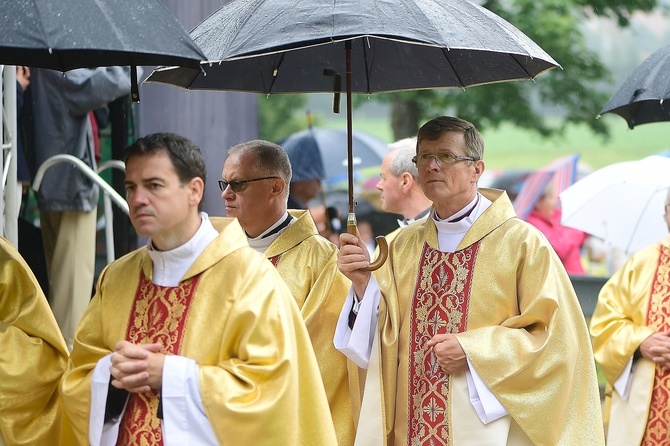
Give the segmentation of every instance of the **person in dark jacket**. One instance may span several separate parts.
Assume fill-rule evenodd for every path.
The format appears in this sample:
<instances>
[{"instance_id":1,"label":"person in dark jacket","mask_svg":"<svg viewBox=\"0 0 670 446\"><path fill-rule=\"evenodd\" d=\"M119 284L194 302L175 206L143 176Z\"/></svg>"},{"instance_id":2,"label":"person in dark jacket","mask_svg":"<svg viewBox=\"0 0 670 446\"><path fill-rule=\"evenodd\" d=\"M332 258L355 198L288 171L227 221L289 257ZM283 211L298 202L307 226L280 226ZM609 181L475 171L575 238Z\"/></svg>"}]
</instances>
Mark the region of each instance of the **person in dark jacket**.
<instances>
[{"instance_id":1,"label":"person in dark jacket","mask_svg":"<svg viewBox=\"0 0 670 446\"><path fill-rule=\"evenodd\" d=\"M37 194L50 285L49 298L54 314L68 345L72 346L74 331L80 318L90 299L94 276L98 187L71 163L58 163L46 171ZM89 112L130 93L130 75L123 67L104 67L95 69L76 69L64 73L43 69L31 69L31 87L26 98L24 121L26 128L26 143L27 155L33 178L38 167L53 155L71 154L96 171L94 139Z\"/></svg>"}]
</instances>

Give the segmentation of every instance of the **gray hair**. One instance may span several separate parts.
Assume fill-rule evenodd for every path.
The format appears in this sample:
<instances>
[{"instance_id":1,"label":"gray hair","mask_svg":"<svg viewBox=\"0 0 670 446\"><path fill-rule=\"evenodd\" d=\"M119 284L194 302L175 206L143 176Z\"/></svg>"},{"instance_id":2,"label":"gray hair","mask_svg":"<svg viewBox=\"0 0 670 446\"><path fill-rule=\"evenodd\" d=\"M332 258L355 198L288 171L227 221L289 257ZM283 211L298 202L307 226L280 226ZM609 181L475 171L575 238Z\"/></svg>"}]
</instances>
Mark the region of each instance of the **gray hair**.
<instances>
[{"instance_id":1,"label":"gray hair","mask_svg":"<svg viewBox=\"0 0 670 446\"><path fill-rule=\"evenodd\" d=\"M228 150L228 155L247 153L248 152L255 155L255 159L253 168L259 175L266 176L276 176L280 177L285 181L284 198L288 200L289 192L289 187L292 176L292 171L290 162L287 154L282 147L277 144L263 140L252 140L234 146Z\"/></svg>"},{"instance_id":2,"label":"gray hair","mask_svg":"<svg viewBox=\"0 0 670 446\"><path fill-rule=\"evenodd\" d=\"M448 132L460 132L464 135L466 155L479 160L483 159L484 151L484 141L482 136L477 130L473 124L465 120L459 118L447 116L439 116L425 123L418 131L418 144L424 140L432 141L437 140L444 134Z\"/></svg>"},{"instance_id":3,"label":"gray hair","mask_svg":"<svg viewBox=\"0 0 670 446\"><path fill-rule=\"evenodd\" d=\"M418 169L412 161L413 156L416 154L417 140L416 136L411 138L404 138L389 145L389 153L394 153L390 168L391 173L396 177L400 177L405 172L410 173L415 180L418 180Z\"/></svg>"}]
</instances>

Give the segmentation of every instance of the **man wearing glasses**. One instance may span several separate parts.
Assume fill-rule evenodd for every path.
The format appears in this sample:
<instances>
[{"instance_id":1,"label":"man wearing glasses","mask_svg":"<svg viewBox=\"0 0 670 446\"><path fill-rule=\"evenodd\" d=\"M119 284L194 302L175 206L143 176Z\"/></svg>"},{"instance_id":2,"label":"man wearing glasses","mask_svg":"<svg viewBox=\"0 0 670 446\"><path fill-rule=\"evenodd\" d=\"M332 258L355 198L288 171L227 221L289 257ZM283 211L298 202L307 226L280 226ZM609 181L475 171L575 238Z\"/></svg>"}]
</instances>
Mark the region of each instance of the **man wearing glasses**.
<instances>
[{"instance_id":1,"label":"man wearing glasses","mask_svg":"<svg viewBox=\"0 0 670 446\"><path fill-rule=\"evenodd\" d=\"M337 247L319 235L315 223L307 210L286 210L292 171L288 155L279 145L267 141L257 140L240 144L230 149L222 172L223 180L219 181L227 216L237 218L245 232L250 246L265 255L275 266L291 291L304 319L316 354L340 446L353 444L354 431L348 382L346 357L335 349L332 341L338 316L350 283L337 269Z\"/></svg>"},{"instance_id":2,"label":"man wearing glasses","mask_svg":"<svg viewBox=\"0 0 670 446\"><path fill-rule=\"evenodd\" d=\"M374 276L362 269L369 264L367 250L356 237L342 233L338 266L352 281L352 288L338 322L336 340L340 349L360 367L368 369L357 434L389 444L512 444L517 445L604 444L597 379L585 321L567 273L553 249L537 229L517 218L505 191L477 189L477 182L484 170L484 141L472 123L443 115L428 122L419 129L415 160L422 189L434 206L428 220L404 228L390 246L388 261Z\"/></svg>"},{"instance_id":3,"label":"man wearing glasses","mask_svg":"<svg viewBox=\"0 0 670 446\"><path fill-rule=\"evenodd\" d=\"M131 220L138 234L150 238L147 245L110 264L101 274L96 293L78 327L70 363L61 385L62 404L77 434L79 444L106 445L233 444L256 445L312 445L317 437L322 444L336 445L336 439L318 369L306 329L289 292L273 267L249 247L238 223L228 218L215 228L205 212L199 212L205 184L206 169L203 155L197 146L179 135L160 133L141 138L123 152L126 165L125 185Z\"/></svg>"}]
</instances>

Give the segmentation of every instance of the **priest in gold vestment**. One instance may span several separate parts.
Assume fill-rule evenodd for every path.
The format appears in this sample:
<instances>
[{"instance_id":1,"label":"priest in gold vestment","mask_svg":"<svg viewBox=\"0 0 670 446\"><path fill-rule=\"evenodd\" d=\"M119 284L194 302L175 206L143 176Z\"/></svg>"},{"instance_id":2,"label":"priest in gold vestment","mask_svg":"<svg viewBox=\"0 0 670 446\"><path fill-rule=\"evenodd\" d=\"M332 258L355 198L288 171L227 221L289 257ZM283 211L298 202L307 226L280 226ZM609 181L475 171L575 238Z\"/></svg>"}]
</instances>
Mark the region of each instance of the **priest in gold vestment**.
<instances>
[{"instance_id":1,"label":"priest in gold vestment","mask_svg":"<svg viewBox=\"0 0 670 446\"><path fill-rule=\"evenodd\" d=\"M141 138L125 150L127 195L132 223L139 234L150 238L147 245L110 264L102 273L94 297L77 330L74 349L61 388L63 404L81 444L106 445L216 445L337 444L318 368L305 326L290 293L271 264L250 248L237 221L228 218L215 229L205 213L197 212L203 195L206 168L200 149L182 136L160 133Z\"/></svg>"},{"instance_id":2,"label":"priest in gold vestment","mask_svg":"<svg viewBox=\"0 0 670 446\"><path fill-rule=\"evenodd\" d=\"M318 362L338 440L338 446L352 445L354 438L354 426L348 380L346 357L334 348L333 339L336 323L350 283L337 269L337 249L335 245L320 235L309 212L304 210L287 210L288 186L292 171L289 157L279 145L261 139L240 144L230 149L223 170L222 197L226 204L226 214L230 217L236 217L245 231L250 246L265 255L276 267L295 299L306 325ZM259 181L237 182L256 178L267 178Z\"/></svg>"},{"instance_id":3,"label":"priest in gold vestment","mask_svg":"<svg viewBox=\"0 0 670 446\"><path fill-rule=\"evenodd\" d=\"M434 202L430 218L406 227L391 244L388 262L373 276L360 269L370 262L360 241L348 234L342 234L338 266L352 281L352 292L338 322L335 345L360 367L367 369L356 441L356 445L603 445L604 439L596 373L585 320L566 271L545 237L531 226L517 218L505 192L476 188L483 169L484 140L471 123L457 118L439 116L419 129L416 162L424 194Z\"/></svg>"},{"instance_id":4,"label":"priest in gold vestment","mask_svg":"<svg viewBox=\"0 0 670 446\"><path fill-rule=\"evenodd\" d=\"M607 381L607 386L605 407L607 423L607 445L666 445L670 439L670 408L668 402L670 388L670 236L634 254L608 281L601 289L590 326L596 360ZM670 227L670 192L665 203L665 217Z\"/></svg>"},{"instance_id":5,"label":"priest in gold vestment","mask_svg":"<svg viewBox=\"0 0 670 446\"><path fill-rule=\"evenodd\" d=\"M0 364L0 445L60 445L62 419L60 403L58 396L58 386L67 363L68 351L64 340L46 299L34 275L17 250L5 238L0 238L0 344L2 348L2 360Z\"/></svg>"}]
</instances>

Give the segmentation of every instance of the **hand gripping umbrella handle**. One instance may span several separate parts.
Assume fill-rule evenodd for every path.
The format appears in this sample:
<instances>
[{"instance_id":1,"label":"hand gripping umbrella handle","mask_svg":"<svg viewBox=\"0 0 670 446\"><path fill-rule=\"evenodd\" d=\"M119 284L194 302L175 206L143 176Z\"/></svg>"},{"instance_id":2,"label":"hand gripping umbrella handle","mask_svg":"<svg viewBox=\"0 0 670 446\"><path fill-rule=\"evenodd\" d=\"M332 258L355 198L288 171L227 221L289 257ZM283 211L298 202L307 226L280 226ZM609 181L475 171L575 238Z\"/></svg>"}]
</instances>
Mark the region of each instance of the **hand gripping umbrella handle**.
<instances>
[{"instance_id":1,"label":"hand gripping umbrella handle","mask_svg":"<svg viewBox=\"0 0 670 446\"><path fill-rule=\"evenodd\" d=\"M379 248L379 253L376 260L370 263L368 267L362 269L369 271L374 271L378 269L383 265L387 258L388 254L388 244L384 236L377 236L375 239ZM356 218L354 213L349 213L347 220L347 232L350 234L360 238L360 236L357 227Z\"/></svg>"}]
</instances>

